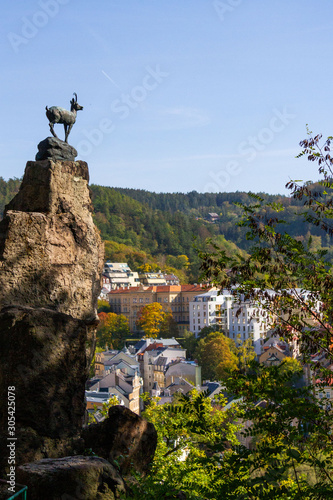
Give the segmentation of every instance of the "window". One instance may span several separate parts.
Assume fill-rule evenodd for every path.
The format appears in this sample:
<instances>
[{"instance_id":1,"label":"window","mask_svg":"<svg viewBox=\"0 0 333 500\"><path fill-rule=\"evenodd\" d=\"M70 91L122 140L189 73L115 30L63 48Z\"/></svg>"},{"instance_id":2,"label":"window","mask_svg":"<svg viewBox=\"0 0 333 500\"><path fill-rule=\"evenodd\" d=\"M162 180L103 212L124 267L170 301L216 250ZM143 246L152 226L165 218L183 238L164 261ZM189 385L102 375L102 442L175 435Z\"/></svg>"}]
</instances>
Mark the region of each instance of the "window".
<instances>
[{"instance_id":1,"label":"window","mask_svg":"<svg viewBox=\"0 0 333 500\"><path fill-rule=\"evenodd\" d=\"M137 303L137 298L133 298L133 304L136 303Z\"/></svg>"},{"instance_id":2,"label":"window","mask_svg":"<svg viewBox=\"0 0 333 500\"><path fill-rule=\"evenodd\" d=\"M143 303L143 298L139 298L139 303Z\"/></svg>"},{"instance_id":3,"label":"window","mask_svg":"<svg viewBox=\"0 0 333 500\"><path fill-rule=\"evenodd\" d=\"M164 302L168 302L168 297L165 297L164 300Z\"/></svg>"},{"instance_id":4,"label":"window","mask_svg":"<svg viewBox=\"0 0 333 500\"><path fill-rule=\"evenodd\" d=\"M149 298L148 296L145 300L146 303L149 303Z\"/></svg>"}]
</instances>

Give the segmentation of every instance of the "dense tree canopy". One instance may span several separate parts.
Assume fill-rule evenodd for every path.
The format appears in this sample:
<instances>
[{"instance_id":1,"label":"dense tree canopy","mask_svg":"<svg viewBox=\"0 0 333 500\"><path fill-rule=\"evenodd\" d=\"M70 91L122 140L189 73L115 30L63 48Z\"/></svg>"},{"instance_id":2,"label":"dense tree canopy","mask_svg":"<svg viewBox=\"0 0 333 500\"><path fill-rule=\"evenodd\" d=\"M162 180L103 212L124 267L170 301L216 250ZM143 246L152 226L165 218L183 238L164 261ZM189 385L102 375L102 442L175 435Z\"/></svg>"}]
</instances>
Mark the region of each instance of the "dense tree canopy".
<instances>
[{"instance_id":1,"label":"dense tree canopy","mask_svg":"<svg viewBox=\"0 0 333 500\"><path fill-rule=\"evenodd\" d=\"M98 313L100 322L97 328L96 341L97 339L97 346L105 348L104 347L108 346L110 348L117 349L121 349L125 345L125 341L130 334L129 324L127 318L123 315L110 312L109 313L103 312Z\"/></svg>"},{"instance_id":2,"label":"dense tree canopy","mask_svg":"<svg viewBox=\"0 0 333 500\"><path fill-rule=\"evenodd\" d=\"M162 305L156 302L154 302L141 308L137 317L137 327L142 329L146 337L155 338L159 336L161 328L165 323L167 315L164 311Z\"/></svg>"},{"instance_id":3,"label":"dense tree canopy","mask_svg":"<svg viewBox=\"0 0 333 500\"><path fill-rule=\"evenodd\" d=\"M219 396L213 401L204 393L199 394L195 389L189 396L179 395L175 405L158 405L158 398L151 399L145 394L145 400L148 405L142 416L154 424L158 434L158 441L157 448L150 473L144 477L139 477L137 483L133 485L133 494L131 498L149 500L166 498L207 499L225 498L216 496L222 479L220 472L221 457L227 455L231 446L238 443L235 433L239 425L235 423L237 412L236 408L226 411L218 410L225 402L224 398Z\"/></svg>"},{"instance_id":4,"label":"dense tree canopy","mask_svg":"<svg viewBox=\"0 0 333 500\"><path fill-rule=\"evenodd\" d=\"M231 372L237 370L238 366L238 360L234 350L235 345L234 341L228 338L221 332L214 332L209 334L203 339L199 340L195 353L195 355L202 370L202 378L210 380L222 380L229 376Z\"/></svg>"}]
</instances>

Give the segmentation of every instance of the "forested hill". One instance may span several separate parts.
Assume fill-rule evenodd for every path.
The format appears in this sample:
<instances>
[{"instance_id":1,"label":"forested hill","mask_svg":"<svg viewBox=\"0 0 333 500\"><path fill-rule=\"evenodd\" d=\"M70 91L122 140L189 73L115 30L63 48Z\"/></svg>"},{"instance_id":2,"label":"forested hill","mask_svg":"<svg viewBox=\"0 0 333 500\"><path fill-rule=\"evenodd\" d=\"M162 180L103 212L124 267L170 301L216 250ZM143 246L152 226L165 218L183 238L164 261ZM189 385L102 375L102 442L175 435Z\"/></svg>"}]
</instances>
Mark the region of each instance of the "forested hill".
<instances>
[{"instance_id":1,"label":"forested hill","mask_svg":"<svg viewBox=\"0 0 333 500\"><path fill-rule=\"evenodd\" d=\"M198 215L203 215L211 211L219 210L225 203L230 204L237 202L248 204L252 203L253 200L248 193L243 192L219 193L199 193L195 191L185 193L157 193L139 189L119 188L113 188L117 191L138 201L147 205L151 208L172 212L181 211L185 213L195 213ZM270 202L275 202L279 201L284 204L290 203L289 198L278 195L270 195L263 193L257 193L263 196Z\"/></svg>"},{"instance_id":2,"label":"forested hill","mask_svg":"<svg viewBox=\"0 0 333 500\"><path fill-rule=\"evenodd\" d=\"M242 215L242 208L234 203L240 203L247 205L254 204L254 199L246 192L220 193L200 193L193 191L186 194L180 193L154 193L143 190L118 188L102 188L106 189L112 189L116 192L139 202L149 210L155 210L172 220L173 215L180 214L191 220L195 220L211 234L223 235L225 239L232 242L242 249L247 250L251 244L246 238L246 233L245 229L237 225ZM262 193L257 193L270 203L280 203L284 206L283 218L287 223L280 228L286 230L293 236L305 240L309 238L311 229L312 245L318 247L327 247L328 243L326 236L322 238L322 231L303 221L296 215L303 211L303 201L280 195L273 195ZM218 217L214 224L210 224L209 213L216 213ZM318 184L314 184L314 189L319 190Z\"/></svg>"},{"instance_id":3,"label":"forested hill","mask_svg":"<svg viewBox=\"0 0 333 500\"><path fill-rule=\"evenodd\" d=\"M116 261L127 261L134 270L148 263L153 270L161 269L178 274L183 281L197 281L199 273L199 261L195 247L204 248L206 238L212 237L228 253L248 250L250 242L246 240L246 230L236 224L241 219L242 209L234 203L250 204L254 201L246 192L226 193L203 193L191 192L186 194L180 193L154 193L143 190L115 188L92 185L90 186L94 211L94 218L104 240L108 259ZM301 203L284 196L276 195L262 195L271 202L280 202L285 208L283 218L289 223L286 227L289 233L305 241L310 237L310 225L300 221L296 214L302 211ZM0 177L0 205L1 217L5 204L17 193L20 183L18 179L4 180ZM312 226L311 231L312 241L311 245L315 248L329 248L328 257L332 259L333 253L326 239L323 241L318 230ZM218 219L214 221L209 217L209 213L217 213Z\"/></svg>"}]
</instances>

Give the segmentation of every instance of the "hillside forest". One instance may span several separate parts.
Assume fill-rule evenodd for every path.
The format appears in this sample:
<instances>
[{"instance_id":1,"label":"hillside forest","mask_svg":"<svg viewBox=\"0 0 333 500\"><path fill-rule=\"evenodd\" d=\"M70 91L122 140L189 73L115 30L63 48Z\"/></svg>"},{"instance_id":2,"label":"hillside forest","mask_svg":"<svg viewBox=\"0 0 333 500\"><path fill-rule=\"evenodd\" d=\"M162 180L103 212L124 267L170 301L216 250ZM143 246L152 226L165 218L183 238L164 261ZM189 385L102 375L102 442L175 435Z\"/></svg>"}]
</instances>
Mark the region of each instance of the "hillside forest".
<instances>
[{"instance_id":1,"label":"hillside forest","mask_svg":"<svg viewBox=\"0 0 333 500\"><path fill-rule=\"evenodd\" d=\"M105 243L106 259L115 262L127 262L133 270L160 270L176 274L183 283L193 283L199 281L200 267L199 250L205 250L207 239L218 245L228 256L237 252L245 256L252 243L246 237L247 229L237 225L240 221L243 210L241 206L253 204L253 199L249 193L242 192L224 193L200 193L193 191L186 194L180 193L155 193L143 190L106 187L92 184L90 188L94 211L94 219ZM280 195L264 195L267 202L272 205L272 215L274 211L274 204L280 204L284 207L283 216L285 224L280 225L280 231L287 230L290 235L308 245L310 250L326 249L326 259L333 263L333 250L327 235L323 235L320 229L299 217L304 208L302 200ZM0 177L0 215L2 219L5 206L17 192L21 181L17 178L6 180ZM310 189L317 190L324 189L317 184L312 184ZM268 217L270 208L266 205L264 209ZM214 221L208 214L217 214Z\"/></svg>"}]
</instances>

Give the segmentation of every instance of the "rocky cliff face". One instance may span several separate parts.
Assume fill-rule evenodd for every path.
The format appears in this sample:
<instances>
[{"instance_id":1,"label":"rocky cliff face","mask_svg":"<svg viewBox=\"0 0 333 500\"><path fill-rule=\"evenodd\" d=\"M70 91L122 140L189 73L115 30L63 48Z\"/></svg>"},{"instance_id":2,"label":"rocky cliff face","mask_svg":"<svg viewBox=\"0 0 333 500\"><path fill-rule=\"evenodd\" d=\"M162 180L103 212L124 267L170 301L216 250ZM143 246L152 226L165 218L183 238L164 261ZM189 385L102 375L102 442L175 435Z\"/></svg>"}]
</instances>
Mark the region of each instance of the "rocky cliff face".
<instances>
[{"instance_id":1,"label":"rocky cliff face","mask_svg":"<svg viewBox=\"0 0 333 500\"><path fill-rule=\"evenodd\" d=\"M49 159L41 161L28 162L20 191L6 207L4 218L0 223L0 401L6 402L8 387L16 386L16 454L17 464L42 458L64 456L72 439L77 439L83 425L85 413L84 392L94 348L97 300L100 290L100 282L104 256L102 241L92 219L88 180L88 168L86 163L81 161L55 161ZM0 438L2 467L6 466L6 452L7 406L0 405Z\"/></svg>"},{"instance_id":2,"label":"rocky cliff face","mask_svg":"<svg viewBox=\"0 0 333 500\"><path fill-rule=\"evenodd\" d=\"M100 279L103 263L103 252L101 239L92 219L88 182L89 177L87 163L80 161L74 162L45 160L36 162L28 162L26 168L20 191L6 207L4 219L0 224L0 306L15 305L49 308L86 321L95 320L97 300L100 289Z\"/></svg>"}]
</instances>

